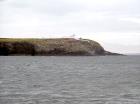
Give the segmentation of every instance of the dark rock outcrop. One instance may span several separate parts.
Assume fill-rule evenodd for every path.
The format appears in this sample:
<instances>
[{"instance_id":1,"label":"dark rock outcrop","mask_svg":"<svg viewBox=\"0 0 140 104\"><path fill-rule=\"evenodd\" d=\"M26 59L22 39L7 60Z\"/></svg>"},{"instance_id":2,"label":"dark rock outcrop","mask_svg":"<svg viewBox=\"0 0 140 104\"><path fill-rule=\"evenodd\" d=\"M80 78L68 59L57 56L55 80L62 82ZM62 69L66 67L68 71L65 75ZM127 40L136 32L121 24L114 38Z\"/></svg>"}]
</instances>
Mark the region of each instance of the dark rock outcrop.
<instances>
[{"instance_id":1,"label":"dark rock outcrop","mask_svg":"<svg viewBox=\"0 0 140 104\"><path fill-rule=\"evenodd\" d=\"M35 55L35 49L33 44L26 42L0 42L0 55Z\"/></svg>"}]
</instances>

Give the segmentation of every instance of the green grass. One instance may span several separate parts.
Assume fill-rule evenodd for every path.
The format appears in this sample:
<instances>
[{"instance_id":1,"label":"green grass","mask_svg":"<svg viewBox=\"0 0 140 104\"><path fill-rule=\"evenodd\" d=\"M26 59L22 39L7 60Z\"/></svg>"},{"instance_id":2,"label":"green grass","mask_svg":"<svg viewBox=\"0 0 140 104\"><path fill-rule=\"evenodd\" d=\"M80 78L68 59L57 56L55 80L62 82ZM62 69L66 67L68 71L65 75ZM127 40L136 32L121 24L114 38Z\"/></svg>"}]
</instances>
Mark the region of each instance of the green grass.
<instances>
[{"instance_id":1,"label":"green grass","mask_svg":"<svg viewBox=\"0 0 140 104\"><path fill-rule=\"evenodd\" d=\"M85 41L84 39L84 41L80 40L78 40L71 38L58 38L46 39L28 38L0 38L0 42L26 42L31 43L36 45L47 46L45 47L52 45L59 45L57 46L62 45L64 45L66 49L67 48L73 48L71 47L75 48L72 50L76 50L82 48L84 47L82 45L91 47L92 49L92 47L96 48L101 47L100 44L94 41L90 40Z\"/></svg>"},{"instance_id":2,"label":"green grass","mask_svg":"<svg viewBox=\"0 0 140 104\"><path fill-rule=\"evenodd\" d=\"M28 38L0 38L0 42L17 42L28 41L32 41L36 39Z\"/></svg>"}]
</instances>

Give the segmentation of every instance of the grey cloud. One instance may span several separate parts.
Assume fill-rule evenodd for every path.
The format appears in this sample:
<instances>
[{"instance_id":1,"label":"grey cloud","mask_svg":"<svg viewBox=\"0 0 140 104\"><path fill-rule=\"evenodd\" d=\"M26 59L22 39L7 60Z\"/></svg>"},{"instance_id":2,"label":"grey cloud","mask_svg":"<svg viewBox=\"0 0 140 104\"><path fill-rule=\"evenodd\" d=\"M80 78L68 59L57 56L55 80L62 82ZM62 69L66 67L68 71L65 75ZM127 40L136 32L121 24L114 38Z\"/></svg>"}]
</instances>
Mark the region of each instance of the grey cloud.
<instances>
[{"instance_id":1,"label":"grey cloud","mask_svg":"<svg viewBox=\"0 0 140 104\"><path fill-rule=\"evenodd\" d=\"M0 0L0 2L6 1L4 0Z\"/></svg>"},{"instance_id":2,"label":"grey cloud","mask_svg":"<svg viewBox=\"0 0 140 104\"><path fill-rule=\"evenodd\" d=\"M61 23L65 24L65 27L70 28L68 27L78 29L79 31L98 32L140 32L139 26L140 28L140 24L134 22L128 21L124 21L119 19L121 18L109 16L105 16L101 14L99 17L98 14L96 14L89 16L84 16L89 14L80 14L76 16L76 14L72 14L74 15L72 16L73 15L65 17L61 20L60 19ZM97 16L94 16L95 15ZM57 21L56 22L57 24Z\"/></svg>"},{"instance_id":3,"label":"grey cloud","mask_svg":"<svg viewBox=\"0 0 140 104\"><path fill-rule=\"evenodd\" d=\"M140 13L139 4L140 6L140 1L138 0L129 0L126 2L119 0L120 1L120 5L119 3L117 4L108 5L97 3L99 4L93 2L91 5L83 4L82 3L73 1L69 2L66 0L34 0L16 0L11 0L10 2L9 0L9 5L13 7L14 8L28 8L28 10L40 13L44 13L57 16L62 15L67 15L69 13L83 11L100 12L106 12L113 15L135 15Z\"/></svg>"},{"instance_id":4,"label":"grey cloud","mask_svg":"<svg viewBox=\"0 0 140 104\"><path fill-rule=\"evenodd\" d=\"M119 15L126 15L130 16L131 15L135 15L140 13L140 8L139 10L140 6L139 8L140 2L139 0L128 0L126 1L119 1L121 2L117 4L107 5L100 5L100 4L96 6L87 7L89 11L100 12L106 12L110 14L118 16Z\"/></svg>"},{"instance_id":5,"label":"grey cloud","mask_svg":"<svg viewBox=\"0 0 140 104\"><path fill-rule=\"evenodd\" d=\"M49 8L46 8L47 13L54 14L55 15L59 15L57 16L61 15L65 15L69 13L81 11L79 10L82 10L82 7L78 5L70 4L66 4L68 3L61 4L57 3L57 5L49 6L47 7Z\"/></svg>"},{"instance_id":6,"label":"grey cloud","mask_svg":"<svg viewBox=\"0 0 140 104\"><path fill-rule=\"evenodd\" d=\"M78 12L84 9L85 8L81 5L65 1L61 0L47 0L47 1L43 3L45 4L41 4L36 7L36 10L41 13L47 13L48 15L61 16L67 15L69 13Z\"/></svg>"},{"instance_id":7,"label":"grey cloud","mask_svg":"<svg viewBox=\"0 0 140 104\"><path fill-rule=\"evenodd\" d=\"M32 33L45 34L51 34L55 33L62 34L83 33L89 34L99 32L104 32L125 33L130 33L128 32L135 33L140 33L140 0L110 0L112 3L101 0L99 1L103 1L106 3L101 3L97 0L0 0L0 37L2 33L3 34L15 34L15 37L19 35L16 34L28 34ZM118 37L121 38L120 34ZM115 1L114 3L112 2Z\"/></svg>"},{"instance_id":8,"label":"grey cloud","mask_svg":"<svg viewBox=\"0 0 140 104\"><path fill-rule=\"evenodd\" d=\"M7 6L8 4L11 8L16 9L14 8L20 9L24 8L28 9L28 11L36 12L37 13L41 14L41 13L49 15L53 15L57 16L62 15L67 15L65 14L70 13L80 11L84 9L83 6L82 6L78 4L73 3L61 0L36 0L32 1L34 0L30 0L26 1L24 0L22 1L14 0L7 3Z\"/></svg>"}]
</instances>

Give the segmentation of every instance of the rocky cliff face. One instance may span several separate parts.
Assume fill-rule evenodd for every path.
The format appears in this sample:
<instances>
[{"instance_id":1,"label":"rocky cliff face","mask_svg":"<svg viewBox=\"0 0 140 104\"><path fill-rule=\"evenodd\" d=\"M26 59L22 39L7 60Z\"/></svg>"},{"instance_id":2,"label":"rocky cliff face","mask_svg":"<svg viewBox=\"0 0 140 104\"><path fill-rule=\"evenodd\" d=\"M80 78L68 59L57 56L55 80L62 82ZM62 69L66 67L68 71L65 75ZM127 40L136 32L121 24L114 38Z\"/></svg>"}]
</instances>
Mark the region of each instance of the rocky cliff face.
<instances>
[{"instance_id":1,"label":"rocky cliff face","mask_svg":"<svg viewBox=\"0 0 140 104\"><path fill-rule=\"evenodd\" d=\"M49 55L47 56L54 55L52 56L57 55L75 55L73 56L80 55L78 56L83 55L81 56L88 55L92 55L90 56L97 55L117 55L110 52L105 51L103 47L98 43L92 40L84 39L79 39L79 40L71 38L67 38L49 39L7 39L1 38L0 41L0 55Z\"/></svg>"}]
</instances>

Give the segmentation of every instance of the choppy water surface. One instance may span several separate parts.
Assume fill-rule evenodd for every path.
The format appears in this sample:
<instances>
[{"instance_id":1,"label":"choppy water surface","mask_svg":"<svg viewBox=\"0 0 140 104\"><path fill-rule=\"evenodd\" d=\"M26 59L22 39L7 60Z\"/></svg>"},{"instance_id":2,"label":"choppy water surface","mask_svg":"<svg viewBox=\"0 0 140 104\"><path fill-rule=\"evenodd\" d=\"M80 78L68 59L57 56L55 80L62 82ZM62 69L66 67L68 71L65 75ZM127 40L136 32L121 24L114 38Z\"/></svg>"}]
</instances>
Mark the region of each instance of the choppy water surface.
<instances>
[{"instance_id":1,"label":"choppy water surface","mask_svg":"<svg viewBox=\"0 0 140 104\"><path fill-rule=\"evenodd\" d=\"M10 56L6 57L2 56L0 58L0 104L140 104L140 56L111 56L89 57L52 57L54 56L47 57L43 57L37 56L33 57L27 56Z\"/></svg>"}]
</instances>

